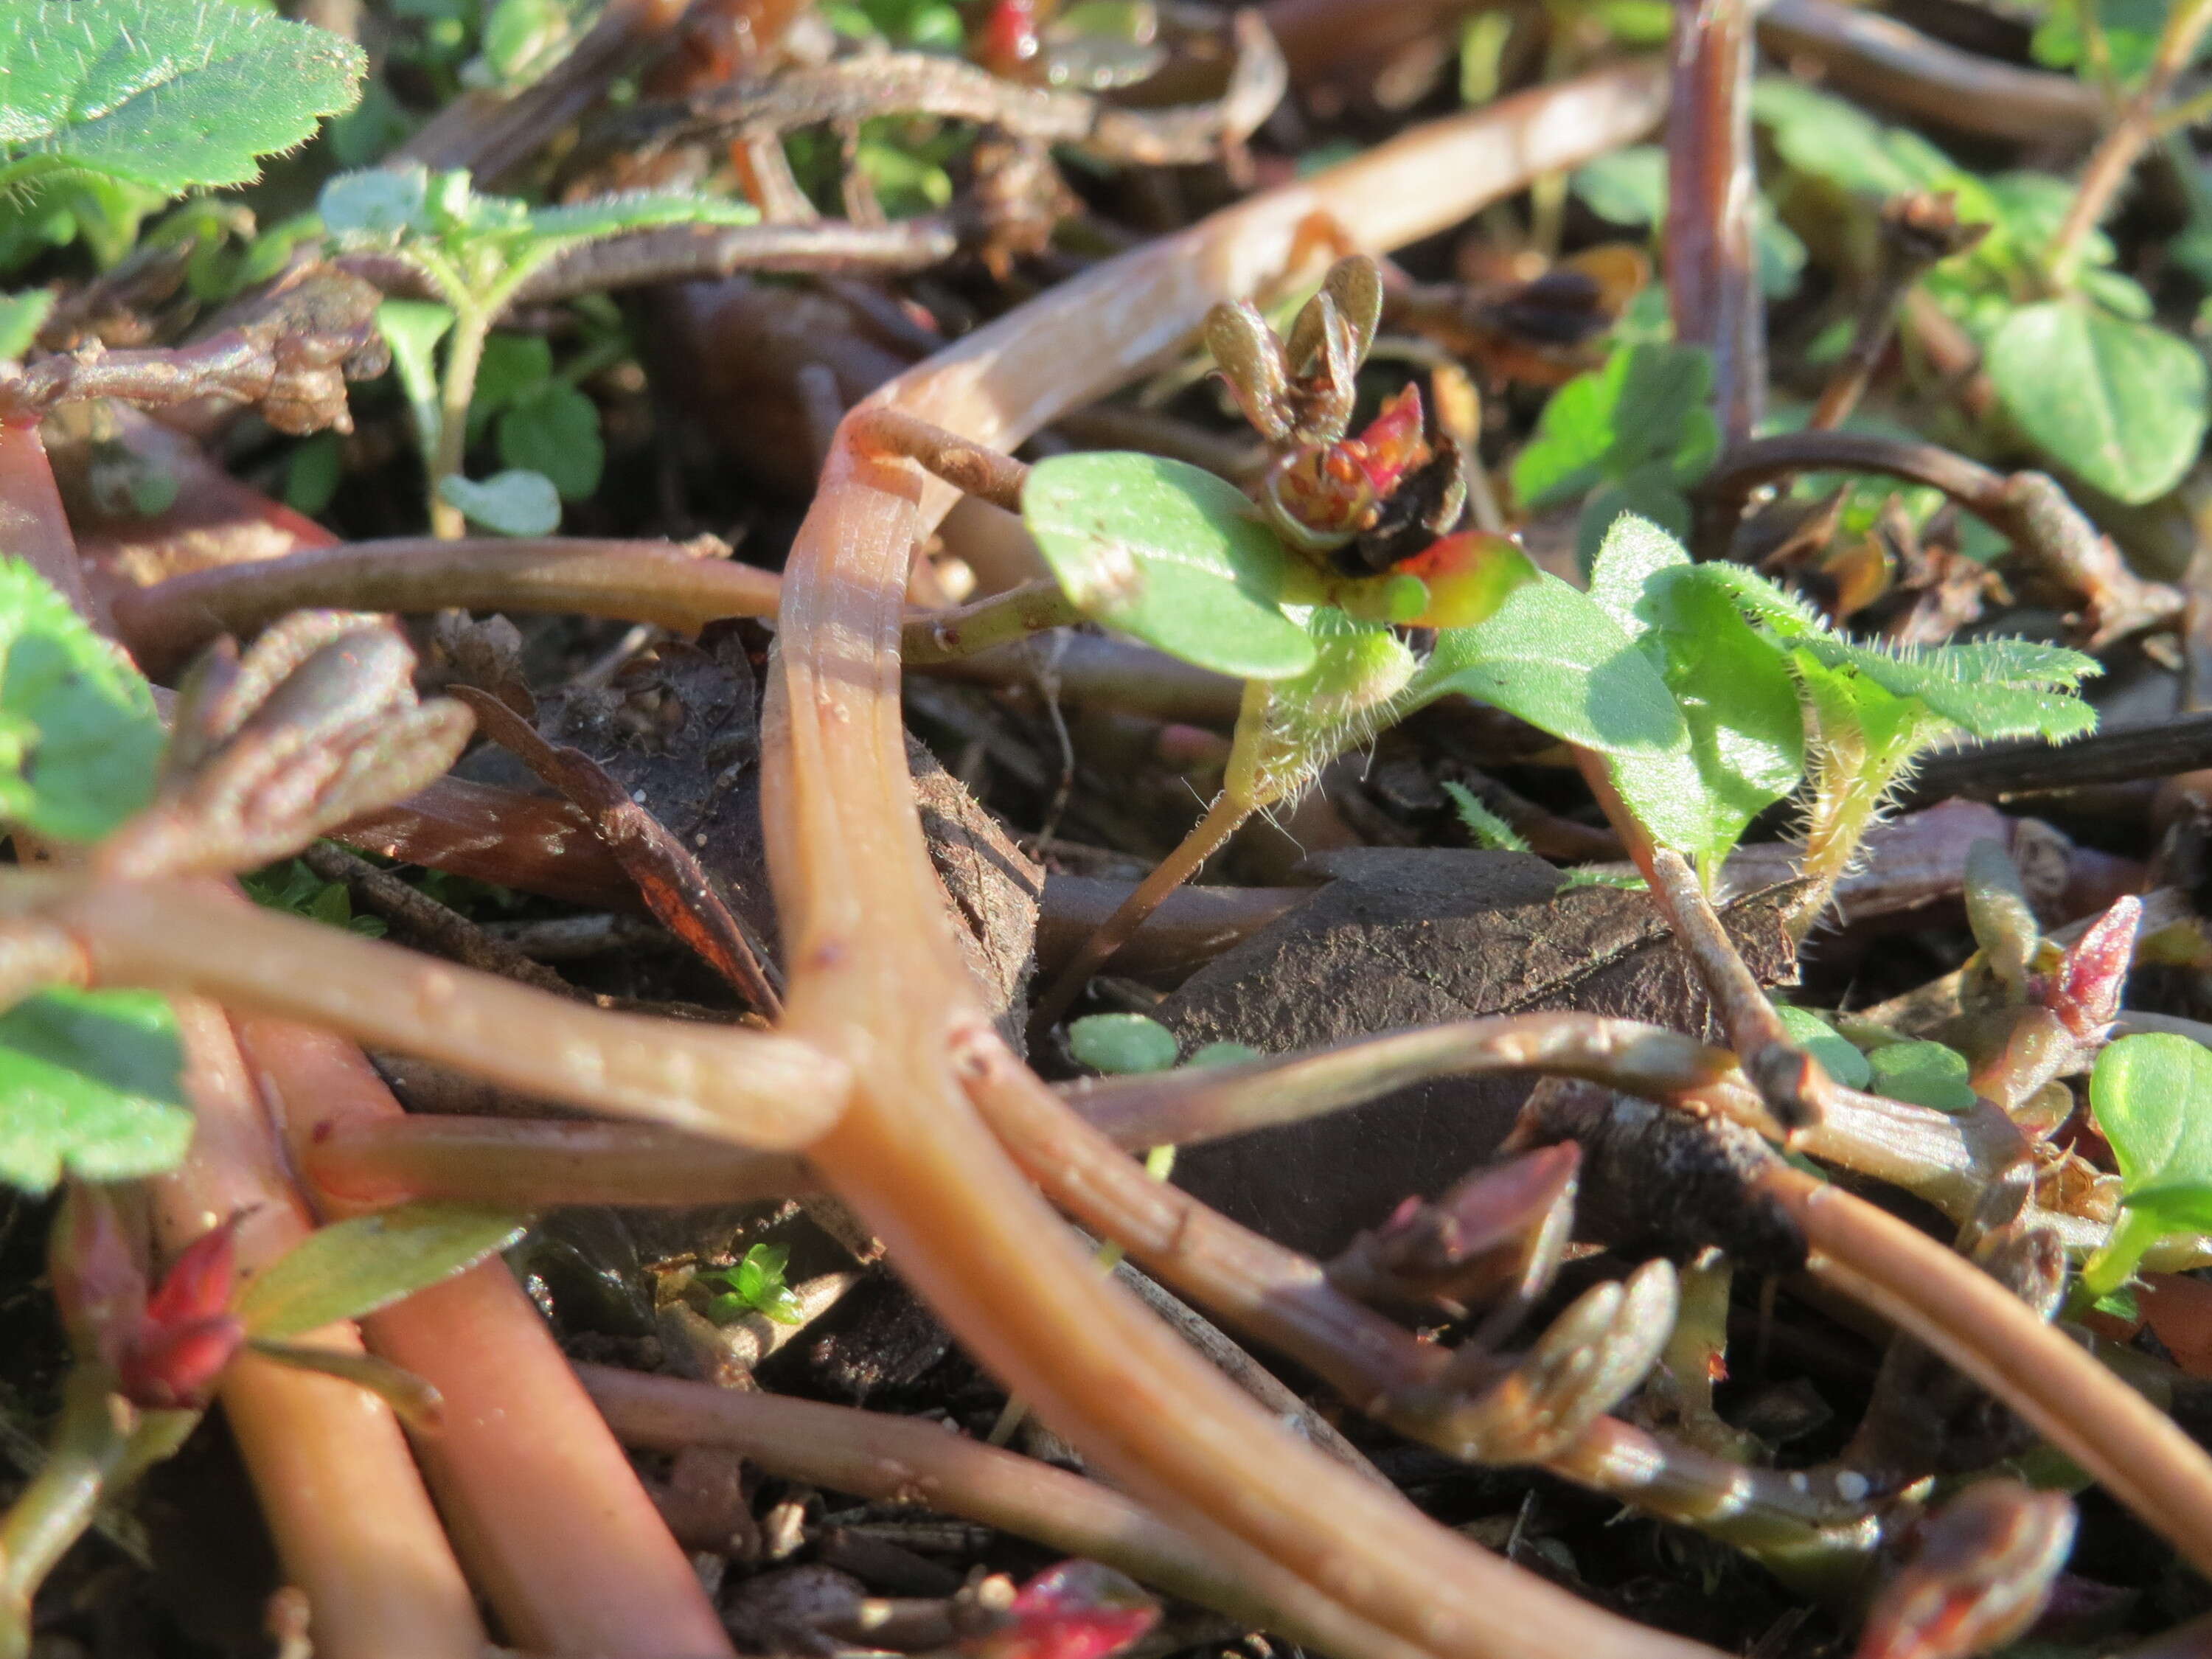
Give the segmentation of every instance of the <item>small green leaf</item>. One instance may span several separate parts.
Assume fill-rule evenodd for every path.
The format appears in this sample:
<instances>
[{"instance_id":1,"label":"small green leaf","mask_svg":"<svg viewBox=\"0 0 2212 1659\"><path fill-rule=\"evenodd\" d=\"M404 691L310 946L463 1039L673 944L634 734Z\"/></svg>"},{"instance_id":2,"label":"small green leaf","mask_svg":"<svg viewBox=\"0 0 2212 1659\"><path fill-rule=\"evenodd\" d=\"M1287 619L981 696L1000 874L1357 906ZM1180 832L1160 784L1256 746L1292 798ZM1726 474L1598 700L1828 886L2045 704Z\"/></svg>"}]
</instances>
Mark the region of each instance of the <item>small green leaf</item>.
<instances>
[{"instance_id":1,"label":"small green leaf","mask_svg":"<svg viewBox=\"0 0 2212 1659\"><path fill-rule=\"evenodd\" d=\"M393 368L410 410L424 453L434 450L442 422L438 382L436 349L439 342L454 325L457 314L446 305L426 301L387 299L378 305L375 314L377 325L390 349Z\"/></svg>"},{"instance_id":2,"label":"small green leaf","mask_svg":"<svg viewBox=\"0 0 2212 1659\"><path fill-rule=\"evenodd\" d=\"M361 48L324 30L232 5L179 3L177 0L16 0L0 12L0 184L50 169L82 168L176 195L194 187L246 183L258 177L257 157L295 148L313 134L320 118L352 106L367 66Z\"/></svg>"},{"instance_id":3,"label":"small green leaf","mask_svg":"<svg viewBox=\"0 0 2212 1659\"><path fill-rule=\"evenodd\" d=\"M550 478L562 500L574 502L589 499L598 489L605 459L598 408L590 398L565 382L549 380L516 399L498 418L497 433L500 458L510 467L532 471Z\"/></svg>"},{"instance_id":4,"label":"small green leaf","mask_svg":"<svg viewBox=\"0 0 2212 1659\"><path fill-rule=\"evenodd\" d=\"M1487 850L1529 854L1529 843L1508 822L1487 807L1463 785L1447 780L1440 785L1476 845Z\"/></svg>"},{"instance_id":5,"label":"small green leaf","mask_svg":"<svg viewBox=\"0 0 2212 1659\"><path fill-rule=\"evenodd\" d=\"M234 1308L252 1338L283 1340L338 1322L364 1317L473 1266L517 1241L526 1229L526 1218L507 1211L458 1202L420 1202L320 1228L244 1286Z\"/></svg>"},{"instance_id":6,"label":"small green leaf","mask_svg":"<svg viewBox=\"0 0 2212 1659\"><path fill-rule=\"evenodd\" d=\"M309 436L295 446L286 463L284 502L295 511L312 517L325 510L335 495L343 477L343 443L337 433L326 431Z\"/></svg>"},{"instance_id":7,"label":"small green leaf","mask_svg":"<svg viewBox=\"0 0 2212 1659\"><path fill-rule=\"evenodd\" d=\"M1201 1069L1243 1065L1262 1059L1260 1051L1246 1044L1231 1041L1217 1041L1203 1045L1193 1052L1185 1063L1188 1067Z\"/></svg>"},{"instance_id":8,"label":"small green leaf","mask_svg":"<svg viewBox=\"0 0 2212 1659\"><path fill-rule=\"evenodd\" d=\"M87 843L106 834L149 799L163 738L149 687L118 647L98 635L27 562L0 561L0 823L21 825L58 840Z\"/></svg>"},{"instance_id":9,"label":"small green leaf","mask_svg":"<svg viewBox=\"0 0 2212 1659\"><path fill-rule=\"evenodd\" d=\"M1603 483L1623 483L1650 468L1680 488L1703 476L1718 447L1718 430L1708 407L1711 381L1711 355L1702 348L1667 343L1636 343L1618 346L1601 368L1572 380L1553 394L1540 417L1536 434L1516 459L1510 471L1515 495L1531 511L1573 499ZM1647 499L1652 492L1648 477L1634 492Z\"/></svg>"},{"instance_id":10,"label":"small green leaf","mask_svg":"<svg viewBox=\"0 0 2212 1659\"><path fill-rule=\"evenodd\" d=\"M34 289L21 294L0 295L0 361L20 360L35 342L36 337L57 301L56 292L50 289Z\"/></svg>"},{"instance_id":11,"label":"small green leaf","mask_svg":"<svg viewBox=\"0 0 2212 1659\"><path fill-rule=\"evenodd\" d=\"M1988 367L2007 414L2056 463L2125 502L2151 501L2172 487L2199 455L2207 426L2207 369L2203 356L2189 343L2150 325L2115 317L2076 301L2056 300L2020 308L2005 319L1988 348Z\"/></svg>"},{"instance_id":12,"label":"small green leaf","mask_svg":"<svg viewBox=\"0 0 2212 1659\"><path fill-rule=\"evenodd\" d=\"M327 180L318 195L317 210L328 234L347 242L395 242L408 232L422 227L428 181L425 168L418 167L377 168L338 174Z\"/></svg>"},{"instance_id":13,"label":"small green leaf","mask_svg":"<svg viewBox=\"0 0 2212 1659\"><path fill-rule=\"evenodd\" d=\"M2112 1147L2129 1204L2174 1203L2193 1194L2203 1206L2212 1206L2212 1050L2179 1036L2160 1033L2128 1036L2112 1042L2100 1054L2091 1077L2091 1104L2096 1124Z\"/></svg>"},{"instance_id":14,"label":"small green leaf","mask_svg":"<svg viewBox=\"0 0 2212 1659\"><path fill-rule=\"evenodd\" d=\"M550 343L543 336L498 331L487 337L472 390L470 434L472 442L492 417L544 386L553 375L553 355Z\"/></svg>"},{"instance_id":15,"label":"small green leaf","mask_svg":"<svg viewBox=\"0 0 2212 1659\"><path fill-rule=\"evenodd\" d=\"M1978 1098L1970 1081L1971 1066L1964 1055L1940 1042L1914 1040L1875 1048L1867 1058L1871 1074L1870 1091L1889 1098L1917 1104L1948 1114L1972 1110Z\"/></svg>"},{"instance_id":16,"label":"small green leaf","mask_svg":"<svg viewBox=\"0 0 2212 1659\"><path fill-rule=\"evenodd\" d=\"M520 537L550 536L560 525L561 499L552 482L539 472L510 469L478 482L454 474L440 480L439 493L445 501L461 510L470 520L498 534Z\"/></svg>"},{"instance_id":17,"label":"small green leaf","mask_svg":"<svg viewBox=\"0 0 2212 1659\"><path fill-rule=\"evenodd\" d=\"M1873 1073L1867 1056L1814 1012L1786 1004L1778 1004L1775 1010L1790 1039L1818 1060L1833 1080L1845 1088L1867 1089Z\"/></svg>"},{"instance_id":18,"label":"small green leaf","mask_svg":"<svg viewBox=\"0 0 2212 1659\"><path fill-rule=\"evenodd\" d=\"M533 240L558 243L579 242L672 224L747 225L758 222L757 211L744 202L674 191L638 191L611 195L564 206L529 210L526 226Z\"/></svg>"},{"instance_id":19,"label":"small green leaf","mask_svg":"<svg viewBox=\"0 0 2212 1659\"><path fill-rule=\"evenodd\" d=\"M1101 452L1051 457L1031 468L1023 496L1024 520L1072 603L1094 619L1194 664L1243 678L1279 678L1302 673L1315 659L1311 639L1281 610L1285 553L1272 532L1254 517L1250 500L1224 481L1184 463L1131 453Z\"/></svg>"},{"instance_id":20,"label":"small green leaf","mask_svg":"<svg viewBox=\"0 0 2212 1659\"><path fill-rule=\"evenodd\" d=\"M1141 1014L1095 1014L1073 1021L1067 1029L1071 1050L1079 1063L1109 1075L1158 1072L1175 1066L1179 1051L1176 1037L1164 1025Z\"/></svg>"},{"instance_id":21,"label":"small green leaf","mask_svg":"<svg viewBox=\"0 0 2212 1659\"><path fill-rule=\"evenodd\" d=\"M701 1275L702 1283L727 1285L727 1293L714 1297L708 1303L708 1315L718 1323L727 1323L750 1312L759 1312L778 1323L794 1324L804 1322L804 1308L785 1279L790 1250L785 1246L759 1243L750 1248L744 1257L732 1267Z\"/></svg>"},{"instance_id":22,"label":"small green leaf","mask_svg":"<svg viewBox=\"0 0 2212 1659\"><path fill-rule=\"evenodd\" d=\"M0 1018L0 1181L36 1195L52 1189L64 1171L91 1181L131 1179L173 1168L188 1147L193 1124L182 1086L183 1050L167 999L147 992L55 989L27 1000Z\"/></svg>"}]
</instances>

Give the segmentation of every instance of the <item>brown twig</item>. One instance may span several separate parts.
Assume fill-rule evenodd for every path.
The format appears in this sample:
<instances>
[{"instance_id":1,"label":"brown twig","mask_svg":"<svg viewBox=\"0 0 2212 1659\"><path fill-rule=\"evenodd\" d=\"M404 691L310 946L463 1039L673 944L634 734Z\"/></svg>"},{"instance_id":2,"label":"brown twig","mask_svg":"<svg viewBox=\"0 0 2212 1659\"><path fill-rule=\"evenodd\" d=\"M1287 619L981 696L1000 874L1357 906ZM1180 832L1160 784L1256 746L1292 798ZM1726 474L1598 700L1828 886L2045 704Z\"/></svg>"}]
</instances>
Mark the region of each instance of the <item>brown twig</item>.
<instances>
[{"instance_id":1,"label":"brown twig","mask_svg":"<svg viewBox=\"0 0 2212 1659\"><path fill-rule=\"evenodd\" d=\"M2160 723L2106 727L2063 745L2036 739L1987 743L1932 756L1899 792L1907 806L1958 797L1999 802L2029 794L2169 776L2212 765L2212 714L2184 714Z\"/></svg>"},{"instance_id":2,"label":"brown twig","mask_svg":"<svg viewBox=\"0 0 2212 1659\"><path fill-rule=\"evenodd\" d=\"M1714 408L1724 434L1732 441L1747 438L1758 424L1765 391L1764 310L1753 248L1754 216L1759 199L1751 147L1750 96L1754 7L1746 0L1676 0L1672 50L1673 89L1667 135L1668 183L1663 264L1676 339L1712 352Z\"/></svg>"},{"instance_id":3,"label":"brown twig","mask_svg":"<svg viewBox=\"0 0 2212 1659\"><path fill-rule=\"evenodd\" d=\"M744 927L723 900L694 854L596 761L573 746L553 744L500 700L473 687L456 685L452 692L476 712L483 733L513 753L588 815L597 833L631 875L652 914L744 996L757 1012L772 1018L781 1010L781 1000Z\"/></svg>"},{"instance_id":4,"label":"brown twig","mask_svg":"<svg viewBox=\"0 0 2212 1659\"><path fill-rule=\"evenodd\" d=\"M726 227L672 226L585 245L554 259L520 287L510 304L524 306L657 283L726 276L739 270L800 273L861 273L888 276L931 268L951 258L960 246L957 231L941 218L923 216L872 226L835 221Z\"/></svg>"},{"instance_id":5,"label":"brown twig","mask_svg":"<svg viewBox=\"0 0 2212 1659\"><path fill-rule=\"evenodd\" d=\"M580 994L557 974L486 933L468 919L392 872L379 868L336 846L320 842L302 849L299 858L321 880L343 885L364 908L395 924L411 941L465 966L511 979L556 994L573 996Z\"/></svg>"}]
</instances>

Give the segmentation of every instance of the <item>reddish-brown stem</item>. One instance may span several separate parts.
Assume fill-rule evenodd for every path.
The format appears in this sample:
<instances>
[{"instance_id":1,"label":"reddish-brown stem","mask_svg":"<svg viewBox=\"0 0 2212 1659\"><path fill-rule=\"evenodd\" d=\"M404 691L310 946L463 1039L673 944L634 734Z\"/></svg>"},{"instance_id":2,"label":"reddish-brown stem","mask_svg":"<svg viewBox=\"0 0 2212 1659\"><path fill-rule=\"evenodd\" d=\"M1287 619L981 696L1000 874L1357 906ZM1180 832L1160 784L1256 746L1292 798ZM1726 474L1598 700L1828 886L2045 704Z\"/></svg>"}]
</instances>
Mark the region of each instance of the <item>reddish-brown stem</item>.
<instances>
[{"instance_id":1,"label":"reddish-brown stem","mask_svg":"<svg viewBox=\"0 0 2212 1659\"><path fill-rule=\"evenodd\" d=\"M708 1444L736 1450L767 1472L865 1498L924 1503L939 1512L978 1521L1061 1551L1112 1565L1156 1587L1299 1641L1334 1650L1349 1638L1377 1644L1364 1650L1409 1655L1413 1651L1376 1632L1356 1632L1304 1586L1285 1575L1256 1596L1248 1577L1212 1566L1199 1544L1118 1492L1042 1463L908 1419L586 1364L577 1372L618 1437L633 1446L667 1450Z\"/></svg>"},{"instance_id":2,"label":"reddish-brown stem","mask_svg":"<svg viewBox=\"0 0 2212 1659\"><path fill-rule=\"evenodd\" d=\"M213 567L114 597L116 631L150 673L166 674L198 647L222 633L244 637L295 609L330 608L375 611L426 611L447 607L557 611L659 624L687 634L724 617L774 615L780 587L774 574L725 559L699 556L675 543L630 541L402 538L313 549L270 560Z\"/></svg>"},{"instance_id":3,"label":"reddish-brown stem","mask_svg":"<svg viewBox=\"0 0 2212 1659\"><path fill-rule=\"evenodd\" d=\"M37 422L0 422L0 553L27 562L82 615L92 614L74 543Z\"/></svg>"},{"instance_id":4,"label":"reddish-brown stem","mask_svg":"<svg viewBox=\"0 0 2212 1659\"><path fill-rule=\"evenodd\" d=\"M2212 1459L2168 1417L1986 1274L1909 1225L1833 1185L1777 1163L1763 1182L1802 1228L1813 1251L1810 1270L1882 1315L2003 1400L2159 1532L2200 1571L2212 1572Z\"/></svg>"},{"instance_id":5,"label":"reddish-brown stem","mask_svg":"<svg viewBox=\"0 0 2212 1659\"><path fill-rule=\"evenodd\" d=\"M1759 422L1765 388L1764 311L1753 247L1754 216L1759 198L1753 164L1749 104L1754 7L1746 0L1676 0L1673 49L1673 92L1668 127L1668 194L1663 262L1676 338L1712 352L1714 410L1730 441L1747 438Z\"/></svg>"},{"instance_id":6,"label":"reddish-brown stem","mask_svg":"<svg viewBox=\"0 0 2212 1659\"><path fill-rule=\"evenodd\" d=\"M316 1652L339 1659L386 1659L398 1652L434 1659L477 1659L486 1640L465 1583L394 1417L381 1401L347 1382L301 1372L246 1352L226 1371L218 1397L252 1475L289 1581L308 1595ZM289 1179L230 1026L220 1010L196 999L175 1000L187 1057L186 1082L196 1108L195 1139L182 1167L155 1184L156 1231L171 1252L236 1216L239 1264L249 1273L266 1267L313 1231L313 1223ZM303 1340L359 1353L361 1340L349 1324Z\"/></svg>"},{"instance_id":7,"label":"reddish-brown stem","mask_svg":"<svg viewBox=\"0 0 2212 1659\"><path fill-rule=\"evenodd\" d=\"M1249 802L1224 793L1217 797L1196 826L1140 883L1070 958L1032 1007L1030 1030L1038 1034L1048 1031L1075 1001L1091 976L1105 965L1170 895L1193 878L1211 855L1223 846L1254 811Z\"/></svg>"},{"instance_id":8,"label":"reddish-brown stem","mask_svg":"<svg viewBox=\"0 0 2212 1659\"><path fill-rule=\"evenodd\" d=\"M364 1328L373 1351L435 1386L444 1399L444 1432L422 1442L417 1451L472 1577L497 1610L510 1643L536 1651L626 1659L711 1658L731 1652L718 1615L623 1454L577 1383L545 1324L501 1261L495 1258L371 1317ZM279 1020L242 1019L238 1036L297 1160L339 1125L404 1122L403 1110L358 1049L338 1037ZM328 1194L318 1195L336 1218L349 1210Z\"/></svg>"}]
</instances>

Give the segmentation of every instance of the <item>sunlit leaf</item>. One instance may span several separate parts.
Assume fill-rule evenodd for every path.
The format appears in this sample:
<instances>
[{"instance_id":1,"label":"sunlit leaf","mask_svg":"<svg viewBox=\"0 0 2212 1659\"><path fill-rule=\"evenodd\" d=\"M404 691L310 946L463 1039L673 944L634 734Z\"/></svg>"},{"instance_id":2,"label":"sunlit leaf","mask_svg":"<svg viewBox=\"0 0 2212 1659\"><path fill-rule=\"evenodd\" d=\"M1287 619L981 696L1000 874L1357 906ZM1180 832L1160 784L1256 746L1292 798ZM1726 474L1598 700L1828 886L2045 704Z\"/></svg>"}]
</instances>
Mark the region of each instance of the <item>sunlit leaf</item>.
<instances>
[{"instance_id":1,"label":"sunlit leaf","mask_svg":"<svg viewBox=\"0 0 2212 1659\"><path fill-rule=\"evenodd\" d=\"M1072 1022L1066 1029L1071 1051L1079 1063L1109 1075L1158 1072L1175 1066L1179 1053L1176 1038L1164 1025L1139 1013L1090 1015Z\"/></svg>"},{"instance_id":2,"label":"sunlit leaf","mask_svg":"<svg viewBox=\"0 0 2212 1659\"><path fill-rule=\"evenodd\" d=\"M360 47L329 32L237 6L159 0L14 0L0 16L0 184L53 170L84 169L173 194L196 187L248 182L258 176L257 157L291 149L312 136L320 118L348 108L355 102L368 60Z\"/></svg>"},{"instance_id":3,"label":"sunlit leaf","mask_svg":"<svg viewBox=\"0 0 2212 1659\"><path fill-rule=\"evenodd\" d=\"M336 1224L316 1231L244 1286L235 1307L252 1338L280 1341L343 1321L360 1319L467 1268L520 1239L527 1223L511 1212L458 1202L421 1202Z\"/></svg>"},{"instance_id":4,"label":"sunlit leaf","mask_svg":"<svg viewBox=\"0 0 2212 1659\"><path fill-rule=\"evenodd\" d=\"M1183 463L1133 453L1100 452L1052 457L1032 467L1024 494L1024 520L1071 601L1086 615L1184 660L1239 677L1275 678L1298 674L1314 661L1307 631L1281 611L1286 554L1273 533L1254 516L1250 500L1224 480Z\"/></svg>"},{"instance_id":5,"label":"sunlit leaf","mask_svg":"<svg viewBox=\"0 0 2212 1659\"><path fill-rule=\"evenodd\" d=\"M1818 1060L1835 1082L1847 1088L1866 1088L1873 1074L1867 1056L1814 1012L1788 1005L1777 1005L1776 1012L1790 1039Z\"/></svg>"}]
</instances>

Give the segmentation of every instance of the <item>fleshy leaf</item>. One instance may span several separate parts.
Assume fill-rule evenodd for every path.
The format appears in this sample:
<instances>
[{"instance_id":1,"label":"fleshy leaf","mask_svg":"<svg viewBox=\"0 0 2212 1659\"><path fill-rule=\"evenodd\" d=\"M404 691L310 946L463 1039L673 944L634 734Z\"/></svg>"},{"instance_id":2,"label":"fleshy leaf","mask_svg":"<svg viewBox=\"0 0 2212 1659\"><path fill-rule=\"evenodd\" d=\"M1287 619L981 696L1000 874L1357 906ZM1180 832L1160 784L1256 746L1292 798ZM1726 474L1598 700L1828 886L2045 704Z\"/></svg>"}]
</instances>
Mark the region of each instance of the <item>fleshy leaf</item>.
<instances>
[{"instance_id":1,"label":"fleshy leaf","mask_svg":"<svg viewBox=\"0 0 2212 1659\"><path fill-rule=\"evenodd\" d=\"M1977 1097L1970 1081L1971 1066L1964 1055L1942 1043L1915 1040L1876 1048L1867 1058L1872 1078L1868 1086L1876 1094L1951 1114L1972 1110Z\"/></svg>"},{"instance_id":2,"label":"fleshy leaf","mask_svg":"<svg viewBox=\"0 0 2212 1659\"><path fill-rule=\"evenodd\" d=\"M258 177L257 157L295 148L312 135L320 118L349 109L357 99L367 59L359 47L326 31L237 6L164 0L18 0L0 11L0 183L50 170L84 169L173 194L200 186L246 183Z\"/></svg>"},{"instance_id":3,"label":"fleshy leaf","mask_svg":"<svg viewBox=\"0 0 2212 1659\"><path fill-rule=\"evenodd\" d=\"M2162 1195L2168 1203L2193 1190L2212 1203L2212 1050L2179 1035L2154 1033L2125 1036L2108 1044L2099 1056L2091 1078L2091 1102L2097 1126L2111 1146L2124 1185L2125 1201L2131 1205Z\"/></svg>"},{"instance_id":4,"label":"fleshy leaf","mask_svg":"<svg viewBox=\"0 0 2212 1659\"><path fill-rule=\"evenodd\" d=\"M457 1202L421 1202L319 1228L245 1286L235 1308L252 1338L283 1340L343 1321L362 1318L460 1272L513 1243L526 1231L526 1219L507 1211Z\"/></svg>"},{"instance_id":5,"label":"fleshy leaf","mask_svg":"<svg viewBox=\"0 0 2212 1659\"><path fill-rule=\"evenodd\" d=\"M1814 1012L1785 1004L1776 1006L1776 1012L1790 1039L1818 1061L1835 1082L1847 1088L1865 1089L1872 1075L1868 1057Z\"/></svg>"},{"instance_id":6,"label":"fleshy leaf","mask_svg":"<svg viewBox=\"0 0 2212 1659\"><path fill-rule=\"evenodd\" d=\"M113 644L103 640L27 562L0 561L0 823L21 825L57 840L82 843L98 839L149 799L163 736L147 684Z\"/></svg>"},{"instance_id":7,"label":"fleshy leaf","mask_svg":"<svg viewBox=\"0 0 2212 1659\"><path fill-rule=\"evenodd\" d=\"M1243 678L1278 678L1301 673L1313 662L1313 647L1306 631L1281 611L1285 553L1272 532L1254 517L1249 499L1217 477L1181 462L1131 453L1100 451L1049 458L1031 468L1024 495L1024 519L1072 603L1094 619L1188 662Z\"/></svg>"},{"instance_id":8,"label":"fleshy leaf","mask_svg":"<svg viewBox=\"0 0 2212 1659\"><path fill-rule=\"evenodd\" d=\"M1069 1047L1078 1062L1109 1075L1164 1071L1176 1065L1179 1051L1176 1037L1164 1025L1139 1013L1090 1015L1073 1021L1068 1027Z\"/></svg>"},{"instance_id":9,"label":"fleshy leaf","mask_svg":"<svg viewBox=\"0 0 2212 1659\"><path fill-rule=\"evenodd\" d=\"M2125 502L2141 503L2162 495L2179 480L2203 448L2208 416L2206 364L2196 346L2150 324L2119 318L2078 301L2056 300L2020 308L2005 319L1988 348L1988 368L2008 416L2057 464Z\"/></svg>"},{"instance_id":10,"label":"fleshy leaf","mask_svg":"<svg viewBox=\"0 0 2212 1659\"><path fill-rule=\"evenodd\" d=\"M23 1001L0 1017L0 1181L34 1194L50 1190L65 1171L90 1181L121 1180L153 1175L173 1167L187 1149L193 1123L182 1088L183 1051L166 998L146 992L55 989Z\"/></svg>"}]
</instances>

